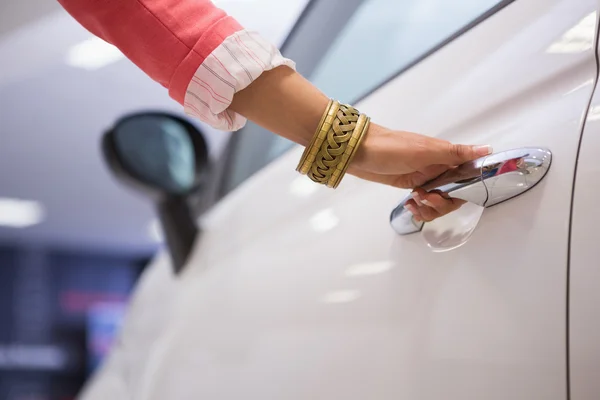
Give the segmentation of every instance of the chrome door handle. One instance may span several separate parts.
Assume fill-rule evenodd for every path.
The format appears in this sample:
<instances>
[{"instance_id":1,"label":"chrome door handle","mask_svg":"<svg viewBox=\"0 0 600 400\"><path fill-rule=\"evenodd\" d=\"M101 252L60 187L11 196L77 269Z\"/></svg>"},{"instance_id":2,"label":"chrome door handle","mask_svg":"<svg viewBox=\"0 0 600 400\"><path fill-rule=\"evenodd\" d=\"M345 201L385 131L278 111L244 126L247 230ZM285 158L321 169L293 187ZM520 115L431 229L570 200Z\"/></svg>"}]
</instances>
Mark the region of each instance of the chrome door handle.
<instances>
[{"instance_id":1,"label":"chrome door handle","mask_svg":"<svg viewBox=\"0 0 600 400\"><path fill-rule=\"evenodd\" d=\"M451 197L465 200L487 208L519 195L530 189L543 179L550 167L552 155L549 150L541 148L521 148L493 154L461 165L431 180L421 187L427 191L441 191L451 195ZM425 223L415 221L412 215L404 206L407 201L411 199L410 194L394 208L390 216L390 222L393 229L400 235L404 235L420 231Z\"/></svg>"}]
</instances>

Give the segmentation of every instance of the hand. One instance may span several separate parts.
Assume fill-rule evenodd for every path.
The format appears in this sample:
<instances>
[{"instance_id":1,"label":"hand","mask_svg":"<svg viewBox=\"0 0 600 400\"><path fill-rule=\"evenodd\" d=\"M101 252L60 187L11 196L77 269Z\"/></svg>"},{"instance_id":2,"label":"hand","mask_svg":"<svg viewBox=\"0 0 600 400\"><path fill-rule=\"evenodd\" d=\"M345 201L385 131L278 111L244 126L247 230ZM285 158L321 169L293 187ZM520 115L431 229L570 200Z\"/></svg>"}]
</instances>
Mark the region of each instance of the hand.
<instances>
[{"instance_id":1,"label":"hand","mask_svg":"<svg viewBox=\"0 0 600 400\"><path fill-rule=\"evenodd\" d=\"M447 170L463 163L491 154L492 148L488 145L456 145L447 141L413 133L400 131L392 131L372 123L364 140L349 169L349 173L364 179L401 188L416 188L428 181L440 175ZM412 200L407 203L407 209L414 214L416 220L428 222L458 209L465 201L451 198L447 195L438 191L426 192L422 189L415 189Z\"/></svg>"},{"instance_id":2,"label":"hand","mask_svg":"<svg viewBox=\"0 0 600 400\"><path fill-rule=\"evenodd\" d=\"M452 198L447 194L440 191L427 192L421 188L417 188L412 193L413 199L405 203L405 208L411 212L414 216L414 219L419 222L429 222L456 210L466 203L466 200Z\"/></svg>"},{"instance_id":3,"label":"hand","mask_svg":"<svg viewBox=\"0 0 600 400\"><path fill-rule=\"evenodd\" d=\"M440 175L448 169L468 161L491 154L491 146L477 146L455 145L446 141L409 132L393 131L372 123L347 172L361 178L402 188L415 188ZM329 99L307 80L295 71L286 67L279 67L265 72L245 89L236 94L230 107L231 110L280 135L305 146L309 144ZM432 206L412 201L408 204L415 206L415 217L430 220L451 212L461 205L460 201L442 197L438 192L425 195L423 190L424 200L431 202Z\"/></svg>"}]
</instances>

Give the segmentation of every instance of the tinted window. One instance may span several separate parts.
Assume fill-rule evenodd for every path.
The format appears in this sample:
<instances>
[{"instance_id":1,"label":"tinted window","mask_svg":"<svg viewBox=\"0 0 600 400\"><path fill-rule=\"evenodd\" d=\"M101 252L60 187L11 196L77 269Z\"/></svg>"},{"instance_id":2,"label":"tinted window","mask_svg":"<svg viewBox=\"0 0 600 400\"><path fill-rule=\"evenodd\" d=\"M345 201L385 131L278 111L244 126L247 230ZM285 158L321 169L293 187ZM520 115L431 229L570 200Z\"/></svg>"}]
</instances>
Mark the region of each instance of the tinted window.
<instances>
[{"instance_id":1,"label":"tinted window","mask_svg":"<svg viewBox=\"0 0 600 400\"><path fill-rule=\"evenodd\" d=\"M348 102L354 101L424 54L498 3L500 0L395 0L366 0L339 34L333 45L313 74L311 80L329 96Z\"/></svg>"}]
</instances>

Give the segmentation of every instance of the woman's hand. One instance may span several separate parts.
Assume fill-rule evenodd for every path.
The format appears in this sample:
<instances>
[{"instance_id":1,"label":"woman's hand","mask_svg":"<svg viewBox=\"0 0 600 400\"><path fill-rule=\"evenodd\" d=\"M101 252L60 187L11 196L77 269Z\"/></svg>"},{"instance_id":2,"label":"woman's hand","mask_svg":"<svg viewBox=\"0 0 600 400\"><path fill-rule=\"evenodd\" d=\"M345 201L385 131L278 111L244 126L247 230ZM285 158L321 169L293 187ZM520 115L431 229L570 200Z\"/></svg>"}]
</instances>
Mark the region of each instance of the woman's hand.
<instances>
[{"instance_id":1,"label":"woman's hand","mask_svg":"<svg viewBox=\"0 0 600 400\"><path fill-rule=\"evenodd\" d=\"M417 188L426 182L440 175L448 169L469 161L488 155L493 151L490 145L458 145L439 139L408 132L398 131L392 131L372 123L369 131L349 168L349 173L364 179L401 188ZM414 189L413 194L413 199L406 203L406 208L414 214L416 220L427 222L456 210L465 202L459 199L454 199L438 191L426 192L422 189Z\"/></svg>"},{"instance_id":2,"label":"woman's hand","mask_svg":"<svg viewBox=\"0 0 600 400\"><path fill-rule=\"evenodd\" d=\"M445 215L460 208L466 201L461 199L451 198L448 194L438 191L427 192L421 188L417 188L412 192L413 198L404 205L414 216L414 220L421 222L428 222Z\"/></svg>"},{"instance_id":3,"label":"woman's hand","mask_svg":"<svg viewBox=\"0 0 600 400\"><path fill-rule=\"evenodd\" d=\"M491 153L491 146L477 146L455 145L443 140L403 131L393 131L372 123L348 170L349 173L364 179L403 188L416 188L453 167ZM309 82L296 72L286 67L280 67L264 73L249 86L235 95L230 108L258 124L280 135L305 146L309 144L329 99ZM429 221L455 210L463 203L459 200L447 198L438 193L427 193L418 190L413 193L422 195L422 199L416 198L406 205L418 219Z\"/></svg>"}]
</instances>

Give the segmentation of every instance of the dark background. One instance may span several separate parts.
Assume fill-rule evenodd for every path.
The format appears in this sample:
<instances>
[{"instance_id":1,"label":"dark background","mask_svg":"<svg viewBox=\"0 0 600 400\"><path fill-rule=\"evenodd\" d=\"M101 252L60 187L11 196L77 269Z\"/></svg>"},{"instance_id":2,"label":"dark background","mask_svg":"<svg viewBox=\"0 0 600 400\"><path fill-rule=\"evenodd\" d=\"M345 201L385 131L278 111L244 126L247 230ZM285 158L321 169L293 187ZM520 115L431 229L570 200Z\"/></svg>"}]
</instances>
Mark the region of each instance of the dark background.
<instances>
[{"instance_id":1,"label":"dark background","mask_svg":"<svg viewBox=\"0 0 600 400\"><path fill-rule=\"evenodd\" d=\"M137 257L30 247L0 246L0 400L61 400L74 399L89 375L97 365L113 338L114 330L121 318L132 288L150 257Z\"/></svg>"}]
</instances>

